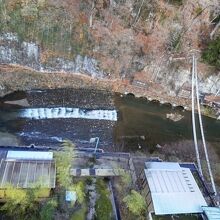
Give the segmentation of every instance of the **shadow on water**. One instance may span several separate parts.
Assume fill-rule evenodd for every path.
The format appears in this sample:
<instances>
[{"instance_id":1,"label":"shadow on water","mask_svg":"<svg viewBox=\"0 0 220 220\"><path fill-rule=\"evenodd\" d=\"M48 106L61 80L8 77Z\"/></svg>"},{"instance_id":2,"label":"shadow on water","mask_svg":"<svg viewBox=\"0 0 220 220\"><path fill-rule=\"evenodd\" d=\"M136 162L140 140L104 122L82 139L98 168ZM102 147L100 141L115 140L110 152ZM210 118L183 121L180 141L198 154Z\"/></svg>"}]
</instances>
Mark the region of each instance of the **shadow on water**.
<instances>
[{"instance_id":1,"label":"shadow on water","mask_svg":"<svg viewBox=\"0 0 220 220\"><path fill-rule=\"evenodd\" d=\"M191 111L186 111L179 107L177 108L173 108L169 105L163 105L157 102L150 102L141 98L137 98L130 96L124 96L116 95L115 100L116 107L119 111L119 119L116 127L114 133L114 138L116 145L118 149L133 151L137 150L139 148L144 148L146 147L151 148L158 144L163 144L175 141L185 140L188 139L192 139ZM220 121L204 116L203 115L204 128L207 141L212 142L220 142ZM166 115L172 113L176 113L184 116L180 121L175 122L167 118ZM200 137L200 133L198 136Z\"/></svg>"}]
</instances>

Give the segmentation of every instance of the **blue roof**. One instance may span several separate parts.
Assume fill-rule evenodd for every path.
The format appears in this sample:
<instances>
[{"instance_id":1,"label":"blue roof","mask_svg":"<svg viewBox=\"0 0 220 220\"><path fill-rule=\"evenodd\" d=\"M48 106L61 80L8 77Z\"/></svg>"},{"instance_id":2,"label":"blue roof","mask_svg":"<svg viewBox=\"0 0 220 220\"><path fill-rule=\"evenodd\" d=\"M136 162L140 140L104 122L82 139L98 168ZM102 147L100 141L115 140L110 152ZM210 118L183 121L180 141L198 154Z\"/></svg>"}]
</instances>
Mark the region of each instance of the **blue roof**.
<instances>
[{"instance_id":1,"label":"blue roof","mask_svg":"<svg viewBox=\"0 0 220 220\"><path fill-rule=\"evenodd\" d=\"M220 208L218 207L202 207L203 210L208 220L220 220Z\"/></svg>"}]
</instances>

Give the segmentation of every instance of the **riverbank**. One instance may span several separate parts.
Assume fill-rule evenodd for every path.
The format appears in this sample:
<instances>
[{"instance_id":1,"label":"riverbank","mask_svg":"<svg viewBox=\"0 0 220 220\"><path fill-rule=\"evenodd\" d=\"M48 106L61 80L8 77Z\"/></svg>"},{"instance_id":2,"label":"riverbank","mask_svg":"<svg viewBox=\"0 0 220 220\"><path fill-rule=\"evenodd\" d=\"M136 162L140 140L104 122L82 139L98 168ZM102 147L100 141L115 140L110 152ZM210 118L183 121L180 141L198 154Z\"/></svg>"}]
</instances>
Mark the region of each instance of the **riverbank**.
<instances>
[{"instance_id":1,"label":"riverbank","mask_svg":"<svg viewBox=\"0 0 220 220\"><path fill-rule=\"evenodd\" d=\"M190 109L190 100L185 98L170 96L165 92L161 85L154 83L149 84L147 88L140 86L132 85L128 80L122 79L102 79L94 78L84 74L79 73L51 72L37 72L32 69L16 65L0 65L0 96L2 97L7 94L11 93L15 91L23 91L35 89L46 89L69 88L73 88L96 89L103 90L112 92L116 92L126 94L132 93L137 97L145 97L150 100L157 100L163 103L170 103L175 106L183 106Z\"/></svg>"}]
</instances>

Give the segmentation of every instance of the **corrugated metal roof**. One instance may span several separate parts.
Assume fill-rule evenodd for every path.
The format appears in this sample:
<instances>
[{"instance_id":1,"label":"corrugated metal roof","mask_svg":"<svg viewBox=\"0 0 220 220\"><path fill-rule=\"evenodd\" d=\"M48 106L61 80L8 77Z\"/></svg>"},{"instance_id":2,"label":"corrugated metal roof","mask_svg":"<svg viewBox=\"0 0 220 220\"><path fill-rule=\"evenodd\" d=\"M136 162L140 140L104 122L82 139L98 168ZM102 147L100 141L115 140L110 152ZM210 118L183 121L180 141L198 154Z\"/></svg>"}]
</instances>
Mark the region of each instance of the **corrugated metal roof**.
<instances>
[{"instance_id":1,"label":"corrugated metal roof","mask_svg":"<svg viewBox=\"0 0 220 220\"><path fill-rule=\"evenodd\" d=\"M0 162L0 188L4 188L8 186L6 185L11 185L18 188L30 188L34 187L37 183L43 187L50 188L55 188L55 179L56 175L55 162L52 160L22 160L6 159L2 159Z\"/></svg>"},{"instance_id":2,"label":"corrugated metal roof","mask_svg":"<svg viewBox=\"0 0 220 220\"><path fill-rule=\"evenodd\" d=\"M146 169L176 169L180 168L180 167L179 163L173 162L145 162L145 165Z\"/></svg>"},{"instance_id":3,"label":"corrugated metal roof","mask_svg":"<svg viewBox=\"0 0 220 220\"><path fill-rule=\"evenodd\" d=\"M207 206L206 202L192 174L189 168L181 168L178 163L169 163L171 164L160 162L152 162L151 166L148 162L148 167L152 167L152 169L145 169L145 175L151 192L152 198L155 214L159 215L174 214L198 213L202 213L202 209L201 206ZM163 163L165 167L162 168Z\"/></svg>"},{"instance_id":4,"label":"corrugated metal roof","mask_svg":"<svg viewBox=\"0 0 220 220\"><path fill-rule=\"evenodd\" d=\"M34 151L13 151L9 150L7 154L7 159L11 158L16 159L21 159L38 160L52 160L53 158L53 152Z\"/></svg>"},{"instance_id":5,"label":"corrugated metal roof","mask_svg":"<svg viewBox=\"0 0 220 220\"><path fill-rule=\"evenodd\" d=\"M208 220L220 220L220 208L218 207L202 207L203 210Z\"/></svg>"}]
</instances>

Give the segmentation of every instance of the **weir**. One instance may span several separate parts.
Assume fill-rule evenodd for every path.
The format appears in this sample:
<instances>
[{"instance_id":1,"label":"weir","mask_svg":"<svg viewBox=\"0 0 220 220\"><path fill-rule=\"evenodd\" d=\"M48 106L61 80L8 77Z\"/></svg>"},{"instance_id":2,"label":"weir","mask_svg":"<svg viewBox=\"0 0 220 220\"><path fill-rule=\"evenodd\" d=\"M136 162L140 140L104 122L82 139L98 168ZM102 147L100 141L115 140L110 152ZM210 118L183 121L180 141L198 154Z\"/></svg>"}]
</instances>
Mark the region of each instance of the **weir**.
<instances>
[{"instance_id":1,"label":"weir","mask_svg":"<svg viewBox=\"0 0 220 220\"><path fill-rule=\"evenodd\" d=\"M65 118L80 118L85 119L102 120L117 121L117 111L115 110L91 110L76 108L56 107L54 108L31 108L22 110L20 114L19 113L19 117L23 118L40 119L46 119Z\"/></svg>"}]
</instances>

